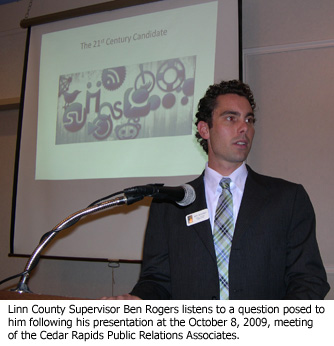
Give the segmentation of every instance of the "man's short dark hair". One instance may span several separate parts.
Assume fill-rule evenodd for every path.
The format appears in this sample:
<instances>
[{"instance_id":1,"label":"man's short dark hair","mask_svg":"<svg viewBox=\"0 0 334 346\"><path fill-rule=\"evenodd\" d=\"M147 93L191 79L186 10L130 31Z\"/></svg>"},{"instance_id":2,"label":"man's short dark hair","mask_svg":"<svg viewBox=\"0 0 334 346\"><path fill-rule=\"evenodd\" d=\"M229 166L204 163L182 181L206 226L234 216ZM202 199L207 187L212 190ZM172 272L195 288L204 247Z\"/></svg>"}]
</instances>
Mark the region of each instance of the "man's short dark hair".
<instances>
[{"instance_id":1,"label":"man's short dark hair","mask_svg":"<svg viewBox=\"0 0 334 346\"><path fill-rule=\"evenodd\" d=\"M231 80L229 81L223 81L220 83L211 85L207 90L203 98L199 101L196 116L197 119L195 125L196 123L196 127L200 121L206 122L210 129L212 126L212 114L217 104L217 97L221 95L230 94L236 94L245 97L249 102L253 111L255 110L256 106L253 94L249 86L246 84L238 80ZM206 153L208 153L208 147L207 140L202 138L197 130L196 135L197 141L200 143Z\"/></svg>"}]
</instances>

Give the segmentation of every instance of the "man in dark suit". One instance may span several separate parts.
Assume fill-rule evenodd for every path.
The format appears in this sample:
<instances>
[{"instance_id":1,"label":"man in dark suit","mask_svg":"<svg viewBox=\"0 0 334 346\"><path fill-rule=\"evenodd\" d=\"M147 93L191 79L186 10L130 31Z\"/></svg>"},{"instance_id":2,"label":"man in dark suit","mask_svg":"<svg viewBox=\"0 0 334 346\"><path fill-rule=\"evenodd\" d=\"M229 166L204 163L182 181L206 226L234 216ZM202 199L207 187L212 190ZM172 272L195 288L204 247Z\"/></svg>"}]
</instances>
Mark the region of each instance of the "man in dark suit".
<instances>
[{"instance_id":1,"label":"man in dark suit","mask_svg":"<svg viewBox=\"0 0 334 346\"><path fill-rule=\"evenodd\" d=\"M208 163L202 175L190 183L196 191L196 202L184 207L169 202L153 200L151 208L145 239L142 271L138 282L130 294L115 298L118 299L218 299L222 296L220 284L224 283L227 293L227 299L323 299L328 292L329 287L317 244L315 233L315 217L312 205L304 188L300 185L256 173L244 163L250 151L255 130L255 103L252 93L247 84L234 80L210 86L205 95L199 102L196 125L198 130L196 136L208 156ZM232 243L224 260L227 271L227 278L223 280L213 235L216 221L216 208L222 189L219 182L223 178L229 178L229 192L232 197L231 210L233 210Z\"/></svg>"}]
</instances>

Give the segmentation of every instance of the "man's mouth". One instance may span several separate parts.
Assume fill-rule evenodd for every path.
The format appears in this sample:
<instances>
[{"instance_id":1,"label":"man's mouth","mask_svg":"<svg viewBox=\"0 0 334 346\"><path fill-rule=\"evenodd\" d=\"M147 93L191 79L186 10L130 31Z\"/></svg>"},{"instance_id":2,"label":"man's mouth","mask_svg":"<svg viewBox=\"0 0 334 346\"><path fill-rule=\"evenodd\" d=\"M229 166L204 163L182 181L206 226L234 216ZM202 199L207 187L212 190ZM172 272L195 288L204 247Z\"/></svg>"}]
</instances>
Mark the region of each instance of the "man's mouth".
<instances>
[{"instance_id":1,"label":"man's mouth","mask_svg":"<svg viewBox=\"0 0 334 346\"><path fill-rule=\"evenodd\" d=\"M246 140L239 140L235 142L234 143L234 144L242 146L248 146L248 141Z\"/></svg>"}]
</instances>

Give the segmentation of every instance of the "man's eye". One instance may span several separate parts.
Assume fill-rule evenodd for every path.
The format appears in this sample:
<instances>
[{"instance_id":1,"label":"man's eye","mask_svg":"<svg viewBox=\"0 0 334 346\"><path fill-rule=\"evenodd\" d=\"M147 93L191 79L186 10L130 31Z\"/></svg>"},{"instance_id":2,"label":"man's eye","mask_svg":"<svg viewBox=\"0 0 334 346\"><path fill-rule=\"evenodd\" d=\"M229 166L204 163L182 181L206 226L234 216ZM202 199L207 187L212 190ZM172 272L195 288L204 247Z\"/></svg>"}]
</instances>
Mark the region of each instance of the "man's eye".
<instances>
[{"instance_id":1,"label":"man's eye","mask_svg":"<svg viewBox=\"0 0 334 346\"><path fill-rule=\"evenodd\" d=\"M256 118L250 117L246 119L246 123L253 124L254 124L256 120L254 119Z\"/></svg>"},{"instance_id":2,"label":"man's eye","mask_svg":"<svg viewBox=\"0 0 334 346\"><path fill-rule=\"evenodd\" d=\"M226 119L228 121L234 121L235 119L235 117L233 116L227 116Z\"/></svg>"}]
</instances>

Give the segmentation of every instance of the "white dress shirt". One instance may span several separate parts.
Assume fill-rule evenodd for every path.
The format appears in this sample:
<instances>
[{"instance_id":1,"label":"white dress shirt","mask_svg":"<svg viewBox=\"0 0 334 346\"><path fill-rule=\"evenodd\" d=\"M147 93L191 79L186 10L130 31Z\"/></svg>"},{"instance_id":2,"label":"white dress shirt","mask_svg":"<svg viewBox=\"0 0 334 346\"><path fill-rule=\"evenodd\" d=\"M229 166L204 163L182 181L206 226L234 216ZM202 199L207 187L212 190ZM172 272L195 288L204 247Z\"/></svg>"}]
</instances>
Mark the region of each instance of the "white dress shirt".
<instances>
[{"instance_id":1,"label":"white dress shirt","mask_svg":"<svg viewBox=\"0 0 334 346\"><path fill-rule=\"evenodd\" d=\"M213 230L215 214L218 201L220 195L222 191L222 189L219 183L223 176L214 170L208 167L208 164L206 164L204 179L206 199L212 230ZM248 173L245 163L244 163L230 175L226 177L231 179L230 189L233 197L233 207L234 225L235 225L237 218L243 194L246 180Z\"/></svg>"}]
</instances>

